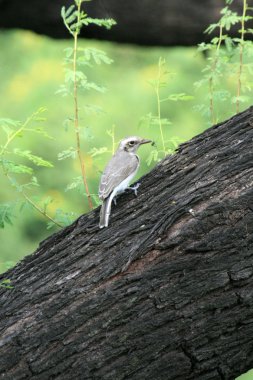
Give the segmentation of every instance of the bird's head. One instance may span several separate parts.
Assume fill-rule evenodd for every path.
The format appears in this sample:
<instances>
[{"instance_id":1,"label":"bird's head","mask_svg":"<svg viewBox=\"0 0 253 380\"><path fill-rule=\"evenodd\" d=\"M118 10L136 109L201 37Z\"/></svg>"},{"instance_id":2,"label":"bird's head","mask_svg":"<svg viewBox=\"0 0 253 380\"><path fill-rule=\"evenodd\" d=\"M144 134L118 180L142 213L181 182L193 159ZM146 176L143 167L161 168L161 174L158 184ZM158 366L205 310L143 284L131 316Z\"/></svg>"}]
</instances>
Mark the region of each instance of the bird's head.
<instances>
[{"instance_id":1,"label":"bird's head","mask_svg":"<svg viewBox=\"0 0 253 380\"><path fill-rule=\"evenodd\" d=\"M135 153L140 145L153 142L152 141L148 139L144 139L140 137L136 136L132 136L122 139L119 145L119 149L124 150L131 153Z\"/></svg>"}]
</instances>

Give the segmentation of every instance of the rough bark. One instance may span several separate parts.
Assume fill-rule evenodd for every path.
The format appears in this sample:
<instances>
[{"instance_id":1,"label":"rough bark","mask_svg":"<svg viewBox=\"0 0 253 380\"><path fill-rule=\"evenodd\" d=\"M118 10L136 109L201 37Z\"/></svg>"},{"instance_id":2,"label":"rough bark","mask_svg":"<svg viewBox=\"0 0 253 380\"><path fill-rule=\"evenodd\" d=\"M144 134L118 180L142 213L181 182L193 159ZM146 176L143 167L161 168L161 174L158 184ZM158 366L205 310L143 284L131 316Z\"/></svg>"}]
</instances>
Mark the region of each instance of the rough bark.
<instances>
[{"instance_id":1,"label":"rough bark","mask_svg":"<svg viewBox=\"0 0 253 380\"><path fill-rule=\"evenodd\" d=\"M206 131L180 147L177 153L166 158L141 180L138 198L131 194L123 194L114 208L110 226L102 230L98 228L99 209L79 218L75 223L41 243L37 251L4 275L11 280L14 290L0 290L0 378L6 380L30 379L35 380L60 379L105 379L112 380L129 379L133 380L148 379L162 380L179 379L233 379L253 366L253 270L252 266L253 248L253 107L229 120Z\"/></svg>"},{"instance_id":2,"label":"rough bark","mask_svg":"<svg viewBox=\"0 0 253 380\"><path fill-rule=\"evenodd\" d=\"M91 27L85 30L84 37L146 45L162 45L166 46L187 45L195 45L206 39L210 39L209 35L203 35L203 32L210 23L217 22L220 10L224 7L224 0L186 0L182 1L174 0L120 0L95 0L89 3L85 3L85 8L91 16L101 18L112 17L118 22L117 26L108 31L104 30L103 28ZM60 10L63 5L67 6L74 2L71 0L26 0L25 2L18 0L0 0L0 10L1 14L0 23L0 27L5 28L18 28L29 29L41 34L45 34L52 37L59 38L65 38L69 37L63 25L60 15ZM241 14L242 12L242 1L237 1L231 6Z\"/></svg>"}]
</instances>

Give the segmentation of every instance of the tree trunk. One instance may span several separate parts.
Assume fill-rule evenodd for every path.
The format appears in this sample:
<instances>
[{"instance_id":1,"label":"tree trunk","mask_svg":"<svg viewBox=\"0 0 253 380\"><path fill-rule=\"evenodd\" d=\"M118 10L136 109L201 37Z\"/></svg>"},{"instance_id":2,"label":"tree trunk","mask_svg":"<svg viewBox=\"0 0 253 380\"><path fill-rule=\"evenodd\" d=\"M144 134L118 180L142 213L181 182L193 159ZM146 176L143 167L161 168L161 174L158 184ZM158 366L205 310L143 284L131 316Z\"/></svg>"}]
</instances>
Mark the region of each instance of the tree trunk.
<instances>
[{"instance_id":1,"label":"tree trunk","mask_svg":"<svg viewBox=\"0 0 253 380\"><path fill-rule=\"evenodd\" d=\"M152 45L171 46L184 45L188 46L195 45L205 40L210 40L210 35L203 35L204 30L212 23L217 22L220 11L225 5L225 0L185 0L181 1L175 0L95 0L84 4L85 8L90 16L100 18L113 17L117 22L117 26L113 27L110 31L94 26L85 29L83 36L86 38L92 38L145 45ZM1 14L0 23L0 27L5 28L18 28L29 29L41 34L45 34L52 37L59 38L68 38L70 37L66 30L61 19L60 12L62 5L68 6L73 3L73 0L28 0L24 1L16 0L0 0L0 10ZM242 15L242 1L236 1L231 7ZM230 31L233 36L238 28L237 26Z\"/></svg>"},{"instance_id":2,"label":"tree trunk","mask_svg":"<svg viewBox=\"0 0 253 380\"><path fill-rule=\"evenodd\" d=\"M75 223L41 243L39 249L1 277L9 278L14 289L0 289L0 379L65 380L91 379L116 380L224 379L233 379L253 366L253 283L252 279L253 235L253 107L227 121L213 127L181 146L176 154L167 157L142 179L137 199L133 194L122 195L113 210L109 228L98 229L99 208L79 218Z\"/></svg>"}]
</instances>

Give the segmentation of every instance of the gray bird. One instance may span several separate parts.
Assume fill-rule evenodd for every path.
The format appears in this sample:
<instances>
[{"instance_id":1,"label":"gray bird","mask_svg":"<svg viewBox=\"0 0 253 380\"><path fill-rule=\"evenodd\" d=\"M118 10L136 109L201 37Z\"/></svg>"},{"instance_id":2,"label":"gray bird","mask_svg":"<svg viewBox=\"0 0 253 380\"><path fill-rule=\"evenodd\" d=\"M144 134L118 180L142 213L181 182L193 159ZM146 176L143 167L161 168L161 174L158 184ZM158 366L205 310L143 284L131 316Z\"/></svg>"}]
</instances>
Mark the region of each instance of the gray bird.
<instances>
[{"instance_id":1,"label":"gray bird","mask_svg":"<svg viewBox=\"0 0 253 380\"><path fill-rule=\"evenodd\" d=\"M100 217L99 228L108 227L110 213L111 211L111 205L112 201L117 194L124 192L124 190L128 188L134 190L136 195L136 192L138 186L129 188L129 184L135 175L139 167L140 160L136 152L140 145L152 142L151 140L141 138L137 136L133 136L125 138L121 141L117 150L107 165L101 177L99 188L99 198L103 201L100 212Z\"/></svg>"}]
</instances>

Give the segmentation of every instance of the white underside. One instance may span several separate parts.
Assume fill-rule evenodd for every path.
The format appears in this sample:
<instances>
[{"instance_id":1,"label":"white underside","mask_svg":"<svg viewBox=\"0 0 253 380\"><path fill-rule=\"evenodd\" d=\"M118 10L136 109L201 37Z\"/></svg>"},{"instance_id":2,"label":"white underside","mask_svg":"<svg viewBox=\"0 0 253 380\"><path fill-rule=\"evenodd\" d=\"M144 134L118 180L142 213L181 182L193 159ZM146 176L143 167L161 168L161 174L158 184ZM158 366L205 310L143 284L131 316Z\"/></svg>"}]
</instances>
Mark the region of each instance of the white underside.
<instances>
[{"instance_id":1,"label":"white underside","mask_svg":"<svg viewBox=\"0 0 253 380\"><path fill-rule=\"evenodd\" d=\"M138 169L138 167L135 172L134 172L124 180L117 186L115 188L112 192L110 196L107 204L107 208L105 214L105 227L107 227L108 226L109 218L111 211L111 204L113 199L116 195L121 193L124 192L125 189L128 188L131 181L135 175Z\"/></svg>"},{"instance_id":2,"label":"white underside","mask_svg":"<svg viewBox=\"0 0 253 380\"><path fill-rule=\"evenodd\" d=\"M115 188L111 194L110 197L110 202L108 203L111 203L114 197L119 194L125 191L126 188L130 186L129 185L134 176L135 176L136 172L136 171L133 173L124 180L117 186Z\"/></svg>"}]
</instances>

